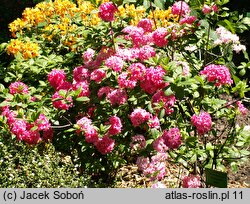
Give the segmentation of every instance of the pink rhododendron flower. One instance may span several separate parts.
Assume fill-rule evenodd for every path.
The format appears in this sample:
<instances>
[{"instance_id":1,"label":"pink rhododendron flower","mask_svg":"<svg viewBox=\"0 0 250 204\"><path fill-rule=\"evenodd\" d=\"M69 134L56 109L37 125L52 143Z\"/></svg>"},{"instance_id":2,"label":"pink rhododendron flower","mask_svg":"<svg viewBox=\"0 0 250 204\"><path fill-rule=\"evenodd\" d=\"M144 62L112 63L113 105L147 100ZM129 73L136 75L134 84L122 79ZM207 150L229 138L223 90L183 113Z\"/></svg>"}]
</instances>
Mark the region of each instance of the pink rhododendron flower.
<instances>
[{"instance_id":1,"label":"pink rhododendron flower","mask_svg":"<svg viewBox=\"0 0 250 204\"><path fill-rule=\"evenodd\" d=\"M17 138L21 139L21 137L25 132L27 128L27 122L23 119L16 119L16 121L15 119L11 125L12 129L11 127L11 131L15 136L16 134Z\"/></svg>"},{"instance_id":2,"label":"pink rhododendron flower","mask_svg":"<svg viewBox=\"0 0 250 204\"><path fill-rule=\"evenodd\" d=\"M97 83L101 82L106 76L106 72L102 69L97 69L93 71L90 76L90 79L95 81Z\"/></svg>"},{"instance_id":3,"label":"pink rhododendron flower","mask_svg":"<svg viewBox=\"0 0 250 204\"><path fill-rule=\"evenodd\" d=\"M237 101L236 103L241 114L243 115L247 115L248 109L243 105L241 101Z\"/></svg>"},{"instance_id":4,"label":"pink rhododendron flower","mask_svg":"<svg viewBox=\"0 0 250 204\"><path fill-rule=\"evenodd\" d=\"M113 116L109 118L109 123L111 126L108 131L108 134L112 135L116 135L120 133L121 133L122 127L121 119L120 118L116 116Z\"/></svg>"},{"instance_id":5,"label":"pink rhododendron flower","mask_svg":"<svg viewBox=\"0 0 250 204\"><path fill-rule=\"evenodd\" d=\"M210 131L210 130L212 126L212 120L210 114L206 112L201 112L198 116L194 114L191 118L191 124L195 126L197 130L199 135L203 135L209 131Z\"/></svg>"},{"instance_id":6,"label":"pink rhododendron flower","mask_svg":"<svg viewBox=\"0 0 250 204\"><path fill-rule=\"evenodd\" d=\"M131 75L131 80L142 80L146 71L146 67L141 63L133 63L129 66L128 71Z\"/></svg>"},{"instance_id":7,"label":"pink rhododendron flower","mask_svg":"<svg viewBox=\"0 0 250 204\"><path fill-rule=\"evenodd\" d=\"M182 25L186 23L187 24L188 24L192 25L197 18L194 16L186 16L180 20L180 25Z\"/></svg>"},{"instance_id":8,"label":"pink rhododendron flower","mask_svg":"<svg viewBox=\"0 0 250 204\"><path fill-rule=\"evenodd\" d=\"M84 68L84 66L79 66L75 68L74 68L73 72L73 76L74 82L80 82L85 81L89 79L90 74L88 69Z\"/></svg>"},{"instance_id":9,"label":"pink rhododendron flower","mask_svg":"<svg viewBox=\"0 0 250 204\"><path fill-rule=\"evenodd\" d=\"M90 94L89 86L88 82L84 81L80 81L82 82L78 82L72 85L74 86L72 87L74 91L78 90L80 88L81 90L78 96L76 97L80 97L87 96L87 98Z\"/></svg>"},{"instance_id":10,"label":"pink rhododendron flower","mask_svg":"<svg viewBox=\"0 0 250 204\"><path fill-rule=\"evenodd\" d=\"M53 69L48 75L48 80L51 86L56 89L64 82L65 82L66 78L66 74L65 74L64 70Z\"/></svg>"},{"instance_id":11,"label":"pink rhododendron flower","mask_svg":"<svg viewBox=\"0 0 250 204\"><path fill-rule=\"evenodd\" d=\"M208 81L211 82L215 82L215 86L217 86L218 87L226 84L231 85L233 83L233 79L232 81L231 76L229 70L226 66L220 65L219 65L212 64L205 67L204 70L200 71L201 76L202 75L206 75Z\"/></svg>"},{"instance_id":12,"label":"pink rhododendron flower","mask_svg":"<svg viewBox=\"0 0 250 204\"><path fill-rule=\"evenodd\" d=\"M167 151L169 149L167 145L166 147L165 141L163 137L158 137L153 143L153 148L158 152L163 153Z\"/></svg>"},{"instance_id":13,"label":"pink rhododendron flower","mask_svg":"<svg viewBox=\"0 0 250 204\"><path fill-rule=\"evenodd\" d=\"M204 5L202 9L202 11L204 14L208 14L211 13L212 10L210 6L206 5Z\"/></svg>"},{"instance_id":14,"label":"pink rhododendron flower","mask_svg":"<svg viewBox=\"0 0 250 204\"><path fill-rule=\"evenodd\" d=\"M155 107L159 104L163 104L163 108L165 109L166 114L170 115L170 114L174 112L173 106L174 106L176 99L174 95L166 96L164 92L161 90L158 91L153 95L152 100L153 106Z\"/></svg>"},{"instance_id":15,"label":"pink rhododendron flower","mask_svg":"<svg viewBox=\"0 0 250 204\"><path fill-rule=\"evenodd\" d=\"M185 188L200 188L201 185L200 178L198 175L188 175L190 176L185 176L182 180L183 184L182 182L182 187Z\"/></svg>"},{"instance_id":16,"label":"pink rhododendron flower","mask_svg":"<svg viewBox=\"0 0 250 204\"><path fill-rule=\"evenodd\" d=\"M237 54L242 51L246 51L246 46L241 44L234 44L233 47L233 49Z\"/></svg>"},{"instance_id":17,"label":"pink rhododendron flower","mask_svg":"<svg viewBox=\"0 0 250 204\"><path fill-rule=\"evenodd\" d=\"M22 136L21 135L21 140L27 143L28 144L33 145L38 144L41 140L40 133L37 131L27 130L27 132L26 130Z\"/></svg>"},{"instance_id":18,"label":"pink rhododendron flower","mask_svg":"<svg viewBox=\"0 0 250 204\"><path fill-rule=\"evenodd\" d=\"M188 15L191 11L188 4L183 1L178 1L174 3L171 9L172 14L176 15L180 15L183 16Z\"/></svg>"},{"instance_id":19,"label":"pink rhododendron flower","mask_svg":"<svg viewBox=\"0 0 250 204\"><path fill-rule=\"evenodd\" d=\"M239 38L240 37L235 34L233 34L228 30L222 26L219 26L216 30L217 36L218 34L218 38L219 39L215 40L214 44L217 45L233 43L234 44L238 44L240 43Z\"/></svg>"},{"instance_id":20,"label":"pink rhododendron flower","mask_svg":"<svg viewBox=\"0 0 250 204\"><path fill-rule=\"evenodd\" d=\"M163 88L167 85L163 80L164 74L165 76L165 70L161 68L163 67L158 66L154 68L154 67L147 68L143 79L141 81L140 85L142 89L146 92L150 94L154 94L157 90Z\"/></svg>"},{"instance_id":21,"label":"pink rhododendron flower","mask_svg":"<svg viewBox=\"0 0 250 204\"><path fill-rule=\"evenodd\" d=\"M108 92L107 98L113 106L116 105L120 105L124 104L127 100L127 95L125 90L119 89L114 89L116 90L112 90L109 94Z\"/></svg>"},{"instance_id":22,"label":"pink rhododendron flower","mask_svg":"<svg viewBox=\"0 0 250 204\"><path fill-rule=\"evenodd\" d=\"M150 187L153 188L167 188L163 183L159 182L155 183Z\"/></svg>"},{"instance_id":23,"label":"pink rhododendron flower","mask_svg":"<svg viewBox=\"0 0 250 204\"><path fill-rule=\"evenodd\" d=\"M73 100L71 96L66 96L66 97L62 95L61 95L59 91L57 91L57 93L56 91L52 97L52 101L53 101L52 103L55 108L60 109L67 110L71 107L73 106Z\"/></svg>"},{"instance_id":24,"label":"pink rhododendron flower","mask_svg":"<svg viewBox=\"0 0 250 204\"><path fill-rule=\"evenodd\" d=\"M124 60L123 62L122 58L116 56L113 56L109 57L109 58L105 60L105 66L106 66L117 72L120 72L122 69L124 65Z\"/></svg>"},{"instance_id":25,"label":"pink rhododendron flower","mask_svg":"<svg viewBox=\"0 0 250 204\"><path fill-rule=\"evenodd\" d=\"M102 137L104 138L99 138L97 142L94 144L98 151L103 155L107 154L113 151L115 144L115 140L112 139L107 136Z\"/></svg>"},{"instance_id":26,"label":"pink rhododendron flower","mask_svg":"<svg viewBox=\"0 0 250 204\"><path fill-rule=\"evenodd\" d=\"M117 10L117 7L111 2L106 2L102 4L101 5L99 9L99 17L104 21L110 22L114 21L114 14Z\"/></svg>"},{"instance_id":27,"label":"pink rhododendron flower","mask_svg":"<svg viewBox=\"0 0 250 204\"><path fill-rule=\"evenodd\" d=\"M143 28L135 26L129 26L125 27L122 31L125 33L128 33L128 39L130 39L131 37L134 47L138 47L142 45L147 44L146 39L144 37L144 32L145 32Z\"/></svg>"},{"instance_id":28,"label":"pink rhododendron flower","mask_svg":"<svg viewBox=\"0 0 250 204\"><path fill-rule=\"evenodd\" d=\"M131 113L130 118L132 123L134 127L140 126L142 124L146 122L150 119L151 115L151 114L144 109L140 108L137 108Z\"/></svg>"},{"instance_id":29,"label":"pink rhododendron flower","mask_svg":"<svg viewBox=\"0 0 250 204\"><path fill-rule=\"evenodd\" d=\"M128 88L133 89L136 85L137 81L136 80L132 80L131 77L128 76L128 72L125 72L121 73L118 77L118 83L120 88Z\"/></svg>"},{"instance_id":30,"label":"pink rhododendron flower","mask_svg":"<svg viewBox=\"0 0 250 204\"><path fill-rule=\"evenodd\" d=\"M181 138L181 134L178 128L170 128L170 130L169 131L165 130L164 129L163 134L162 136L164 140L166 145L171 148L173 149L177 149L181 144L182 143Z\"/></svg>"},{"instance_id":31,"label":"pink rhododendron flower","mask_svg":"<svg viewBox=\"0 0 250 204\"><path fill-rule=\"evenodd\" d=\"M151 161L149 161L149 158L139 157L137 159L137 163L136 161L139 170L142 171L145 176L149 177L151 181L155 180L159 180L163 179L166 173L166 164L165 162L167 158L167 155L164 153L158 153L158 154L151 157Z\"/></svg>"},{"instance_id":32,"label":"pink rhododendron flower","mask_svg":"<svg viewBox=\"0 0 250 204\"><path fill-rule=\"evenodd\" d=\"M135 150L140 150L146 147L146 141L144 136L142 135L136 135L132 137L132 140L130 144L130 147Z\"/></svg>"},{"instance_id":33,"label":"pink rhododendron flower","mask_svg":"<svg viewBox=\"0 0 250 204\"><path fill-rule=\"evenodd\" d=\"M149 119L148 124L148 125L150 128L154 128L159 129L160 127L160 122L157 116L153 116Z\"/></svg>"},{"instance_id":34,"label":"pink rhododendron flower","mask_svg":"<svg viewBox=\"0 0 250 204\"><path fill-rule=\"evenodd\" d=\"M60 90L68 90L72 89L72 84L70 82L66 81L62 82L56 89L57 91Z\"/></svg>"},{"instance_id":35,"label":"pink rhododendron flower","mask_svg":"<svg viewBox=\"0 0 250 204\"><path fill-rule=\"evenodd\" d=\"M168 34L168 32L166 28L160 27L161 28L157 28L152 34L152 37L154 44L160 47L163 47L167 45L168 41L166 38Z\"/></svg>"},{"instance_id":36,"label":"pink rhododendron flower","mask_svg":"<svg viewBox=\"0 0 250 204\"><path fill-rule=\"evenodd\" d=\"M93 49L89 48L84 52L83 57L85 63L89 63L92 59L93 61L93 59L95 52Z\"/></svg>"},{"instance_id":37,"label":"pink rhododendron flower","mask_svg":"<svg viewBox=\"0 0 250 204\"><path fill-rule=\"evenodd\" d=\"M219 9L218 9L217 5L213 4L215 5L212 5L212 9L214 12L218 12Z\"/></svg>"},{"instance_id":38,"label":"pink rhododendron flower","mask_svg":"<svg viewBox=\"0 0 250 204\"><path fill-rule=\"evenodd\" d=\"M142 46L139 50L138 57L141 61L148 60L150 58L155 56L156 54L155 50L152 46L146 45L144 46Z\"/></svg>"},{"instance_id":39,"label":"pink rhododendron flower","mask_svg":"<svg viewBox=\"0 0 250 204\"><path fill-rule=\"evenodd\" d=\"M101 87L98 91L97 95L99 99L101 99L105 93L106 97L113 89L111 87L105 86L106 87Z\"/></svg>"},{"instance_id":40,"label":"pink rhododendron flower","mask_svg":"<svg viewBox=\"0 0 250 204\"><path fill-rule=\"evenodd\" d=\"M47 130L51 128L51 126L49 122L49 121L44 114L40 114L38 118L35 122L34 124L37 126L38 126L38 130L40 131L43 130Z\"/></svg>"},{"instance_id":41,"label":"pink rhododendron flower","mask_svg":"<svg viewBox=\"0 0 250 204\"><path fill-rule=\"evenodd\" d=\"M86 142L90 143L94 143L98 141L98 134L96 130L92 124L92 122L89 118L85 117L84 117L79 120L78 120L76 124L80 127L80 131L78 130L77 129L77 133L79 133L81 130L84 134Z\"/></svg>"},{"instance_id":42,"label":"pink rhododendron flower","mask_svg":"<svg viewBox=\"0 0 250 204\"><path fill-rule=\"evenodd\" d=\"M29 93L28 88L28 86L22 82L18 81L18 82L11 83L9 87L10 93L10 94L14 95L15 94L27 94Z\"/></svg>"},{"instance_id":43,"label":"pink rhododendron flower","mask_svg":"<svg viewBox=\"0 0 250 204\"><path fill-rule=\"evenodd\" d=\"M141 19L138 24L137 26L143 28L145 32L152 32L152 29L153 25L152 20L148 19Z\"/></svg>"}]
</instances>

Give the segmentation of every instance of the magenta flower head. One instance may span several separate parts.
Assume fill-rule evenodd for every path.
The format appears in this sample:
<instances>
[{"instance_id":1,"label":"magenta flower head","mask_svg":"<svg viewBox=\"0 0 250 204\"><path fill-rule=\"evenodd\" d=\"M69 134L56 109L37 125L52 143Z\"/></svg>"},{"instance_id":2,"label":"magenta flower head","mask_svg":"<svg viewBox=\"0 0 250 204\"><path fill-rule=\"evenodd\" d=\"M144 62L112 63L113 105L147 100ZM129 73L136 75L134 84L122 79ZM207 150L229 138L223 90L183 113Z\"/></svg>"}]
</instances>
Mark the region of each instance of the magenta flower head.
<instances>
[{"instance_id":1,"label":"magenta flower head","mask_svg":"<svg viewBox=\"0 0 250 204\"><path fill-rule=\"evenodd\" d=\"M48 75L48 80L51 86L56 89L62 84L64 83L66 79L66 75L64 71L64 70L53 69Z\"/></svg>"},{"instance_id":2,"label":"magenta flower head","mask_svg":"<svg viewBox=\"0 0 250 204\"><path fill-rule=\"evenodd\" d=\"M11 94L13 95L17 93L18 94L28 94L28 86L22 82L18 81L18 82L11 83L9 87L10 93Z\"/></svg>"},{"instance_id":3,"label":"magenta flower head","mask_svg":"<svg viewBox=\"0 0 250 204\"><path fill-rule=\"evenodd\" d=\"M110 22L114 21L114 14L117 10L117 7L111 2L106 2L102 4L101 5L99 9L99 17L104 21Z\"/></svg>"},{"instance_id":4,"label":"magenta flower head","mask_svg":"<svg viewBox=\"0 0 250 204\"><path fill-rule=\"evenodd\" d=\"M205 75L208 81L211 82L215 82L215 86L219 87L226 84L230 85L234 82L233 81L231 78L230 72L228 68L226 66L220 65L219 65L212 64L207 66L200 72L201 75Z\"/></svg>"},{"instance_id":5,"label":"magenta flower head","mask_svg":"<svg viewBox=\"0 0 250 204\"><path fill-rule=\"evenodd\" d=\"M206 112L202 112L197 116L198 115L193 115L191 119L191 124L195 126L197 130L199 135L203 135L209 131L210 131L212 124L212 120L210 114Z\"/></svg>"},{"instance_id":6,"label":"magenta flower head","mask_svg":"<svg viewBox=\"0 0 250 204\"><path fill-rule=\"evenodd\" d=\"M174 3L171 10L172 14L176 15L180 15L183 16L188 15L191 11L188 4L183 1L178 1Z\"/></svg>"},{"instance_id":7,"label":"magenta flower head","mask_svg":"<svg viewBox=\"0 0 250 204\"><path fill-rule=\"evenodd\" d=\"M165 142L166 146L171 148L173 149L177 149L181 144L182 143L181 138L181 134L178 128L172 128L168 131L164 130L163 134L162 136Z\"/></svg>"}]
</instances>

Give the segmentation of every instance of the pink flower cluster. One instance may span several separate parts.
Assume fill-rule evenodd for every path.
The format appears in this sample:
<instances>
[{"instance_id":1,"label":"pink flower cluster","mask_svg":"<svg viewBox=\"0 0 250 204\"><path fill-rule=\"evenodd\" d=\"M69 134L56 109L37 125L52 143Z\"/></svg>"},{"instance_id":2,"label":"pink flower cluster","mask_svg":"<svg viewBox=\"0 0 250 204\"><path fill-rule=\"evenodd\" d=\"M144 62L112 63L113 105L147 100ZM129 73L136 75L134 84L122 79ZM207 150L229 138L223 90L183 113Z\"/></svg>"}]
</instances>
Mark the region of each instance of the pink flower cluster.
<instances>
[{"instance_id":1,"label":"pink flower cluster","mask_svg":"<svg viewBox=\"0 0 250 204\"><path fill-rule=\"evenodd\" d=\"M115 140L111 139L108 135L103 136L105 137L100 138L96 129L89 118L85 117L84 117L79 120L78 120L76 124L80 127L79 128L76 132L79 134L81 132L83 132L87 143L92 143L100 153L104 155L109 153L112 152L113 149L115 145ZM120 120L118 117L114 116L110 118L111 129L110 127L109 132L109 134L113 135L116 134L120 133L121 129L121 125Z\"/></svg>"},{"instance_id":2,"label":"pink flower cluster","mask_svg":"<svg viewBox=\"0 0 250 204\"><path fill-rule=\"evenodd\" d=\"M122 123L120 118L116 116L113 116L109 118L109 123L111 126L108 131L108 134L112 135L116 135L120 133L121 133L122 129Z\"/></svg>"},{"instance_id":3,"label":"pink flower cluster","mask_svg":"<svg viewBox=\"0 0 250 204\"><path fill-rule=\"evenodd\" d=\"M181 138L181 134L178 128L170 128L169 131L165 130L163 132L162 138L163 138L165 143L169 148L176 149L180 146L182 142Z\"/></svg>"},{"instance_id":4,"label":"pink flower cluster","mask_svg":"<svg viewBox=\"0 0 250 204\"><path fill-rule=\"evenodd\" d=\"M71 107L73 106L73 100L71 96L67 96L66 94L63 94L59 91L58 91L54 93L52 97L52 103L54 107L58 109L67 110Z\"/></svg>"},{"instance_id":5,"label":"pink flower cluster","mask_svg":"<svg viewBox=\"0 0 250 204\"><path fill-rule=\"evenodd\" d=\"M189 176L185 176L182 180L183 184L182 182L182 187L185 188L199 188L201 187L201 183L200 178L198 175L187 175Z\"/></svg>"},{"instance_id":6,"label":"pink flower cluster","mask_svg":"<svg viewBox=\"0 0 250 204\"><path fill-rule=\"evenodd\" d=\"M220 65L219 65L212 64L205 67L204 70L200 71L201 76L202 75L206 75L208 81L211 82L215 82L215 86L219 87L226 84L230 85L234 82L233 81L231 78L230 72L228 68L226 66Z\"/></svg>"},{"instance_id":7,"label":"pink flower cluster","mask_svg":"<svg viewBox=\"0 0 250 204\"><path fill-rule=\"evenodd\" d=\"M25 143L33 145L38 143L42 141L51 141L53 137L53 131L51 127L51 125L49 121L45 116L44 114L40 114L37 120L33 122L28 122L26 118L18 118L16 113L14 111L10 110L8 106L7 106L2 109L3 110L1 115L5 116L7 119L7 123L11 133L14 134L19 141L24 141Z\"/></svg>"},{"instance_id":8,"label":"pink flower cluster","mask_svg":"<svg viewBox=\"0 0 250 204\"><path fill-rule=\"evenodd\" d=\"M210 14L212 11L217 12L218 12L218 8L216 4L211 5L213 6L205 5L203 6L202 11L204 14Z\"/></svg>"},{"instance_id":9,"label":"pink flower cluster","mask_svg":"<svg viewBox=\"0 0 250 204\"><path fill-rule=\"evenodd\" d=\"M105 60L105 66L106 66L117 72L120 72L122 69L124 65L124 62L122 58L116 56L113 56L109 57L109 58Z\"/></svg>"},{"instance_id":10,"label":"pink flower cluster","mask_svg":"<svg viewBox=\"0 0 250 204\"><path fill-rule=\"evenodd\" d=\"M137 109L133 109L135 110L131 113L130 118L131 121L133 126L136 127L141 125L149 120L151 116L151 114L144 109L140 108L135 108Z\"/></svg>"},{"instance_id":11,"label":"pink flower cluster","mask_svg":"<svg viewBox=\"0 0 250 204\"><path fill-rule=\"evenodd\" d=\"M239 110L241 114L245 116L246 114L247 116L248 109L243 105L241 101L237 101L236 103Z\"/></svg>"},{"instance_id":12,"label":"pink flower cluster","mask_svg":"<svg viewBox=\"0 0 250 204\"><path fill-rule=\"evenodd\" d=\"M127 101L127 95L125 90L121 89L116 89L114 90L113 90L107 94L107 98L110 102L112 106L118 105L119 106L123 104Z\"/></svg>"},{"instance_id":13,"label":"pink flower cluster","mask_svg":"<svg viewBox=\"0 0 250 204\"><path fill-rule=\"evenodd\" d=\"M202 111L204 112L201 112L198 116L194 114L191 118L191 124L195 126L197 130L199 135L203 135L208 132L209 132L212 126L212 121L211 117L209 113Z\"/></svg>"},{"instance_id":14,"label":"pink flower cluster","mask_svg":"<svg viewBox=\"0 0 250 204\"><path fill-rule=\"evenodd\" d=\"M142 135L136 135L132 137L132 140L130 144L131 149L135 150L135 151L143 149L146 147L146 141L144 136Z\"/></svg>"},{"instance_id":15,"label":"pink flower cluster","mask_svg":"<svg viewBox=\"0 0 250 204\"><path fill-rule=\"evenodd\" d=\"M165 162L167 158L167 155L164 153L159 153L151 157L151 162L147 156L147 158L143 157L138 157L136 162L139 170L142 171L145 176L150 178L151 181L158 180L162 180L166 174L166 164Z\"/></svg>"},{"instance_id":16,"label":"pink flower cluster","mask_svg":"<svg viewBox=\"0 0 250 204\"><path fill-rule=\"evenodd\" d=\"M225 28L221 26L219 26L216 30L217 36L218 34L218 40L217 38L214 42L215 45L229 44L232 44L233 47L232 47L235 52L238 53L241 51L246 51L246 46L241 44L240 43L239 38L236 34L232 34L230 31Z\"/></svg>"},{"instance_id":17,"label":"pink flower cluster","mask_svg":"<svg viewBox=\"0 0 250 204\"><path fill-rule=\"evenodd\" d=\"M156 66L158 67L153 67L147 68L143 79L141 81L140 85L141 87L146 93L153 94L158 90L163 88L167 86L168 84L163 81L163 78L165 74L165 70L160 66Z\"/></svg>"},{"instance_id":18,"label":"pink flower cluster","mask_svg":"<svg viewBox=\"0 0 250 204\"><path fill-rule=\"evenodd\" d=\"M186 2L182 1L178 1L174 3L171 9L172 14L176 15L180 15L183 16L188 15L191 11L188 4Z\"/></svg>"},{"instance_id":19,"label":"pink flower cluster","mask_svg":"<svg viewBox=\"0 0 250 204\"><path fill-rule=\"evenodd\" d=\"M10 93L10 94L14 95L15 94L27 94L29 93L28 88L28 86L22 82L18 81L18 82L11 83L9 87Z\"/></svg>"},{"instance_id":20,"label":"pink flower cluster","mask_svg":"<svg viewBox=\"0 0 250 204\"><path fill-rule=\"evenodd\" d=\"M102 4L101 4L99 8L99 17L104 21L110 22L114 21L114 14L117 10L117 7L111 2L106 2Z\"/></svg>"},{"instance_id":21,"label":"pink flower cluster","mask_svg":"<svg viewBox=\"0 0 250 204\"><path fill-rule=\"evenodd\" d=\"M160 104L163 104L163 108L165 109L166 114L170 115L170 114L174 112L173 106L174 106L176 99L174 95L166 96L162 90L157 91L155 94L154 94L152 98L152 102L156 110L159 109L156 107Z\"/></svg>"},{"instance_id":22,"label":"pink flower cluster","mask_svg":"<svg viewBox=\"0 0 250 204\"><path fill-rule=\"evenodd\" d=\"M84 117L79 120L78 120L76 124L79 126L79 130L77 130L77 133L83 132L85 137L86 142L90 143L94 143L97 142L98 138L98 134L96 129L95 128L92 124L92 122L89 118L85 117Z\"/></svg>"},{"instance_id":23,"label":"pink flower cluster","mask_svg":"<svg viewBox=\"0 0 250 204\"><path fill-rule=\"evenodd\" d=\"M152 36L154 44L160 47L163 47L167 45L168 41L166 37L167 37L168 33L167 29L162 27L161 28L157 28L153 33Z\"/></svg>"}]
</instances>

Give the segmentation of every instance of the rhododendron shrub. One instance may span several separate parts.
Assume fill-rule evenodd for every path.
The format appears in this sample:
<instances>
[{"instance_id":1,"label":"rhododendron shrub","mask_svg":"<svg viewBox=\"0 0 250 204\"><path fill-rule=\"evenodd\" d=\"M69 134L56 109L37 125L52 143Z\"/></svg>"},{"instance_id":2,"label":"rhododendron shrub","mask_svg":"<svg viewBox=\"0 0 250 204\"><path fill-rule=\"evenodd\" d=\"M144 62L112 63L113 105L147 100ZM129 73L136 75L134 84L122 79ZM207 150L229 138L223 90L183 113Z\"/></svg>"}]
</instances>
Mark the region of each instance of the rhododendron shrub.
<instances>
[{"instance_id":1,"label":"rhododendron shrub","mask_svg":"<svg viewBox=\"0 0 250 204\"><path fill-rule=\"evenodd\" d=\"M169 161L186 168L190 174L182 179L182 187L201 187L205 186L201 179L204 175L204 169L208 168L225 171L227 161L233 161L234 169L247 155L246 129L242 127L236 129L236 120L237 114L247 115L245 92L249 90L247 81L240 81L237 76L238 70L231 60L233 50L237 53L242 52L249 61L247 54L237 35L230 32L226 27L211 25L214 20L220 18L222 4L201 5L193 7L193 2L177 1L167 10L171 15L166 25L154 18L159 10L151 8L147 17L143 16L129 24L127 17L122 18L121 11L114 2L105 2L99 6L98 14L99 20L95 27L86 25L85 29L75 31L74 36L78 36L70 52L65 48L62 62L58 63L58 67L49 67L46 71L46 76L30 88L20 80L10 84L9 88L1 87L3 99L1 105L1 122L6 123L3 127L19 140L32 145L44 142L51 141L58 151L68 154L72 151L76 151L79 155L79 160L75 161L79 169L87 172L95 178L102 178L104 183L109 181L119 167L127 163L132 163L138 167L138 171L152 182L154 188L165 186L160 183L167 174L166 166ZM226 129L221 133L217 125L218 121L226 121ZM232 159L236 155L244 155L236 161ZM245 69L247 65L242 65L239 69Z\"/></svg>"}]
</instances>

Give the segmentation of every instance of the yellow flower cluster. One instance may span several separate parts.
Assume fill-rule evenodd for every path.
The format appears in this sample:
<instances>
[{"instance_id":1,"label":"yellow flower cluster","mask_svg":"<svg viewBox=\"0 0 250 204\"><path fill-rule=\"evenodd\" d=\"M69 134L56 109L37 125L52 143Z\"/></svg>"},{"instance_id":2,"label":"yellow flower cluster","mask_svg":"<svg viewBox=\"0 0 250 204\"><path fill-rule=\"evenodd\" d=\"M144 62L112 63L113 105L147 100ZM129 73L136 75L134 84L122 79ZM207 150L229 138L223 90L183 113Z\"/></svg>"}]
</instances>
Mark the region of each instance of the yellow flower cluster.
<instances>
[{"instance_id":1,"label":"yellow flower cluster","mask_svg":"<svg viewBox=\"0 0 250 204\"><path fill-rule=\"evenodd\" d=\"M7 47L7 52L8 54L17 55L18 53L22 54L23 58L26 59L33 58L39 55L39 47L37 43L29 42L24 42L17 39L16 39L11 40L11 41Z\"/></svg>"},{"instance_id":2,"label":"yellow flower cluster","mask_svg":"<svg viewBox=\"0 0 250 204\"><path fill-rule=\"evenodd\" d=\"M55 36L59 38L62 43L72 49L73 45L75 44L77 35L73 34L79 27L79 23L85 26L85 27L98 25L102 20L98 17L98 6L102 3L110 1L108 0L96 0L92 3L86 0L77 0L77 4L76 4L69 0L55 0L53 1L46 1L39 3L33 8L26 8L23 13L21 19L19 18L9 24L9 27L13 37L16 37L16 33L22 34L24 30L28 30L35 29L38 27L42 37L52 42ZM136 7L132 4L127 4L118 7L118 12L116 13L117 21L121 19L125 19L129 20L129 24L133 25L137 25L140 19L144 18L148 18L154 20L158 26L168 26L170 22L176 21L175 17L171 13L170 9L164 11L164 10L157 9L147 15L146 9L142 6Z\"/></svg>"}]
</instances>

